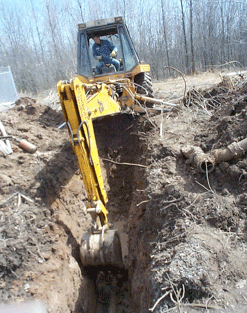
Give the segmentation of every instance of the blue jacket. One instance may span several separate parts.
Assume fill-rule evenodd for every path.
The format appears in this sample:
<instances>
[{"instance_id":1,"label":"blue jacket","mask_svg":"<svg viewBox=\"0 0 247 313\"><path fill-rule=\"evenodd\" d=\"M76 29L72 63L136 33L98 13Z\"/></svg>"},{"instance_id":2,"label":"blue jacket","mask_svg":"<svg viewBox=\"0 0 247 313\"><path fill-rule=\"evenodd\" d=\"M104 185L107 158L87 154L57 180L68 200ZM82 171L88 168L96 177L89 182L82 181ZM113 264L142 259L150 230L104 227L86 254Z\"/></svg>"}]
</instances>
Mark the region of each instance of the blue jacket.
<instances>
[{"instance_id":1,"label":"blue jacket","mask_svg":"<svg viewBox=\"0 0 247 313\"><path fill-rule=\"evenodd\" d=\"M116 51L117 53L117 47L113 45L110 41L106 40L101 40L101 44L99 45L95 43L94 44L92 48L93 54L93 56L96 60L98 55L102 57L102 61L110 62L112 59L112 57L110 55L112 51Z\"/></svg>"}]
</instances>

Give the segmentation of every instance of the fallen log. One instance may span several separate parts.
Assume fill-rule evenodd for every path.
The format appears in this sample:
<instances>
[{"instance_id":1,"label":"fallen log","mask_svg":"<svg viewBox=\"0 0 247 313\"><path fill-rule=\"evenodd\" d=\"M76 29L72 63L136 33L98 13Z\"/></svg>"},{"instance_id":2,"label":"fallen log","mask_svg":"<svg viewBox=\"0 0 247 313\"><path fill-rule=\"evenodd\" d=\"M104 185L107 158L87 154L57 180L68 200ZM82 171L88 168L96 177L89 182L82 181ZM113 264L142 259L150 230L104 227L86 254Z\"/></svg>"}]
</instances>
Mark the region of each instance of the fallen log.
<instances>
[{"instance_id":1,"label":"fallen log","mask_svg":"<svg viewBox=\"0 0 247 313\"><path fill-rule=\"evenodd\" d=\"M194 164L202 173L211 172L215 169L216 164L232 160L233 159L237 159L244 156L247 149L247 138L239 142L234 142L229 145L225 148L221 149L215 149L207 153L205 153L200 147L192 146L184 146L181 150L183 155L188 158L190 163L194 163Z\"/></svg>"}]
</instances>

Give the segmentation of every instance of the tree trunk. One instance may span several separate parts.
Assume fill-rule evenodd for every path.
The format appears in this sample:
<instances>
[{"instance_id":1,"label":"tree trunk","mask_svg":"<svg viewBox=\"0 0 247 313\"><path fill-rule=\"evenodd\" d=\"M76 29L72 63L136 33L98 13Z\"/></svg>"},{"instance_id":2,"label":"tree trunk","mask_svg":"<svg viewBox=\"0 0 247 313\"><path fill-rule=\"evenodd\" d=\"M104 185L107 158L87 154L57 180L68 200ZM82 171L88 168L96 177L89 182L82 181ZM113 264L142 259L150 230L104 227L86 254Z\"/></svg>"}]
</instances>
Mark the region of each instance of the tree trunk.
<instances>
[{"instance_id":1,"label":"tree trunk","mask_svg":"<svg viewBox=\"0 0 247 313\"><path fill-rule=\"evenodd\" d=\"M166 54L167 62L167 66L170 67L170 62L169 51L167 37L166 24L164 12L164 5L163 0L161 0L161 8L162 14L163 30L163 35L165 44ZM169 70L169 75L170 73L170 68Z\"/></svg>"},{"instance_id":2,"label":"tree trunk","mask_svg":"<svg viewBox=\"0 0 247 313\"><path fill-rule=\"evenodd\" d=\"M182 19L182 24L184 40L185 57L185 64L186 69L185 71L187 75L189 71L189 63L188 50L186 34L185 23L185 19L183 5L183 0L180 0L181 7Z\"/></svg>"},{"instance_id":3,"label":"tree trunk","mask_svg":"<svg viewBox=\"0 0 247 313\"><path fill-rule=\"evenodd\" d=\"M195 62L194 53L193 36L193 2L194 1L190 0L190 31L191 47L191 59L192 65L191 70L192 74L195 73Z\"/></svg>"}]
</instances>

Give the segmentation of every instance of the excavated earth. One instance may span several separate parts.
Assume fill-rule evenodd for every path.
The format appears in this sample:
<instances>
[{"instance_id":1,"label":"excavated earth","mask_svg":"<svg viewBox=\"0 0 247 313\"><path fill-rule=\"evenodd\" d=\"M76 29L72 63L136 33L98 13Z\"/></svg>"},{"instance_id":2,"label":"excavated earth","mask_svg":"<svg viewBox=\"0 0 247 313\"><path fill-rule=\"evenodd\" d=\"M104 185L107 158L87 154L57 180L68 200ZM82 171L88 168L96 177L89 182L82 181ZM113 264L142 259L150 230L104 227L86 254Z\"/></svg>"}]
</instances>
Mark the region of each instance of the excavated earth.
<instances>
[{"instance_id":1,"label":"excavated earth","mask_svg":"<svg viewBox=\"0 0 247 313\"><path fill-rule=\"evenodd\" d=\"M209 88L191 88L181 100L175 101L169 96L170 101L179 105L163 114L152 114L137 116L124 114L95 121L95 132L109 199L108 208L110 222L120 231L125 269L84 269L80 263L79 250L81 236L90 226L90 216L83 213L83 203L86 199L86 193L69 139L66 127L58 128L64 121L62 113L57 107L29 97L23 97L18 100L15 107L6 112L0 112L0 118L7 133L27 140L37 146L37 153L31 154L23 150L12 140L13 153L5 157L1 154L0 189L0 313L5 305L39 299L48 312L75 313L126 312L247 312L247 156L218 164L212 173L200 173L191 161L183 156L180 149L186 145L198 146L207 152L213 149L224 148L233 142L239 142L247 137L247 84L241 76L242 82L235 85L226 80ZM166 96L160 83L155 92L161 98Z\"/></svg>"}]
</instances>

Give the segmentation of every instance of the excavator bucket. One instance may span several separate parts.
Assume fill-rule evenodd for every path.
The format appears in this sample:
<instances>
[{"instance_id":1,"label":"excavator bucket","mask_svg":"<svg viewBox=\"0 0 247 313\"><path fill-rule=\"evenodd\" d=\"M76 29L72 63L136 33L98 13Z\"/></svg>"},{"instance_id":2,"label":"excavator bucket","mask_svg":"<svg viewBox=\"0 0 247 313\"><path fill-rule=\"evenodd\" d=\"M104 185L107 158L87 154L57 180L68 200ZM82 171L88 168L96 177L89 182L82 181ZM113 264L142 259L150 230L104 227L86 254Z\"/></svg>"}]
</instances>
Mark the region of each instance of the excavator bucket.
<instances>
[{"instance_id":1,"label":"excavator bucket","mask_svg":"<svg viewBox=\"0 0 247 313\"><path fill-rule=\"evenodd\" d=\"M81 242L80 251L80 255L82 263L84 267L93 266L111 266L121 268L123 268L123 262L122 257L121 244L119 235L118 230L110 230L102 231L98 233L92 233L91 230L83 234Z\"/></svg>"}]
</instances>

